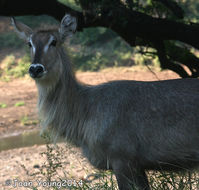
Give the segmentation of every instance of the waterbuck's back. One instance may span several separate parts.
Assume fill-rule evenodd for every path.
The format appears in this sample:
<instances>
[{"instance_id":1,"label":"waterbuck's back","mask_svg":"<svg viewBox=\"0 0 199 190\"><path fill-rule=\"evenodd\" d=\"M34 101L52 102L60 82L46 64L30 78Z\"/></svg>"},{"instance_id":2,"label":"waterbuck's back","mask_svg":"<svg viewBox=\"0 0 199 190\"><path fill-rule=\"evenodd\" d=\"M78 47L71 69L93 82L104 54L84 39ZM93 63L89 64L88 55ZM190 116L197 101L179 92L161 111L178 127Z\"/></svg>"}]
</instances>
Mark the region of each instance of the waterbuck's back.
<instances>
[{"instance_id":1,"label":"waterbuck's back","mask_svg":"<svg viewBox=\"0 0 199 190\"><path fill-rule=\"evenodd\" d=\"M158 163L170 163L183 165L185 167L193 163L189 161L193 159L199 160L199 83L198 79L181 79L174 80L151 82L123 81L116 81L93 87L90 90L90 97L92 97L90 101L90 110L92 117L92 123L97 124L92 126L93 132L90 139L94 145L101 143L104 148L110 145L107 149L102 149L105 155L115 154L121 158L125 155L130 159L134 160L138 155L141 165L146 168L156 168Z\"/></svg>"}]
</instances>

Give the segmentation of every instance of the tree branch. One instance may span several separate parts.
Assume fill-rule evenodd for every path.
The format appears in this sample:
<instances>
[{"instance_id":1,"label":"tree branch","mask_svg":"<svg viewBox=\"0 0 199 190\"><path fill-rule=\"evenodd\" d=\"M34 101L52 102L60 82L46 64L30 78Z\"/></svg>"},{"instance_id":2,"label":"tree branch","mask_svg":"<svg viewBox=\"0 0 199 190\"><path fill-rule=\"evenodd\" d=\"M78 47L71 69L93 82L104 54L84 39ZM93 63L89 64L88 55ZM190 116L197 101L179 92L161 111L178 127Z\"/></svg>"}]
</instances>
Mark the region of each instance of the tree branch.
<instances>
[{"instance_id":1,"label":"tree branch","mask_svg":"<svg viewBox=\"0 0 199 190\"><path fill-rule=\"evenodd\" d=\"M14 1L10 0L0 0L0 15L5 16L15 16L34 15L39 15L46 14L51 16L58 20L61 20L65 14L66 13L70 13L73 15L77 15L78 17L80 16L79 14L80 12L74 10L55 0L43 0L41 4L41 1L39 0L29 0L31 1L23 0L18 0Z\"/></svg>"},{"instance_id":2,"label":"tree branch","mask_svg":"<svg viewBox=\"0 0 199 190\"><path fill-rule=\"evenodd\" d=\"M186 78L190 77L187 72L183 69L183 67L178 64L177 64L173 62L168 57L167 59L165 48L163 41L156 41L155 40L154 45L157 50L157 54L159 58L161 64L161 68L164 69L168 69L173 71L177 73L180 77L185 78Z\"/></svg>"},{"instance_id":3,"label":"tree branch","mask_svg":"<svg viewBox=\"0 0 199 190\"><path fill-rule=\"evenodd\" d=\"M154 18L150 16L140 12L130 10L124 6L120 5L120 7L112 9L109 7L103 8L99 16L96 14L92 14L96 12L94 9L92 12L85 11L83 23L80 25L83 27L91 27L100 26L107 27L118 33L124 39L132 46L135 44L135 37L138 37L149 40L178 40L191 45L199 49L199 40L198 36L199 32L199 27L195 25L190 25L177 22L171 20L158 18Z\"/></svg>"},{"instance_id":4,"label":"tree branch","mask_svg":"<svg viewBox=\"0 0 199 190\"><path fill-rule=\"evenodd\" d=\"M144 39L153 40L178 40L191 45L199 49L199 40L198 36L199 32L199 27L194 25L189 25L173 21L166 19L154 18L150 16L140 12L130 10L124 6L116 7L113 9L109 9L109 7L103 8L101 15L94 14L96 10L92 10L92 13L86 10L83 15L83 13L72 9L60 3L55 0L42 0L42 5L40 0L29 1L25 0L18 0L14 1L10 0L0 0L0 15L9 16L29 15L31 14L35 15L46 14L52 16L60 21L66 12L67 12L78 17L78 30L80 31L84 28L100 26L106 27L111 29L116 32L122 37L131 45L135 45L135 37L139 37Z\"/></svg>"},{"instance_id":5,"label":"tree branch","mask_svg":"<svg viewBox=\"0 0 199 190\"><path fill-rule=\"evenodd\" d=\"M159 58L160 63L163 70L168 67L164 65L168 62L174 64L172 63L179 65L184 65L188 67L191 72L191 74L189 77L195 78L199 77L199 58L197 57L192 53L190 51L185 45L185 47L177 45L174 43L169 41L165 41L161 46L161 44L157 44L157 42L153 43L151 41L147 41L140 38L137 38L136 41L136 46L143 46L152 48L156 49L159 48L159 55L158 52L153 52L153 55L157 55ZM162 49L161 51L163 51L166 57L161 59L160 60L160 49ZM183 73L181 74L179 72L181 72L181 70L177 70L179 75L182 76L180 75L184 76L184 71L186 70L182 67L183 71L184 69ZM165 61L165 59L167 58L169 60ZM187 75L189 74L186 71ZM161 62L162 60L162 64Z\"/></svg>"},{"instance_id":6,"label":"tree branch","mask_svg":"<svg viewBox=\"0 0 199 190\"><path fill-rule=\"evenodd\" d=\"M191 77L195 77L193 78L199 77L199 58L197 57L192 53L190 51L187 47L181 47L174 44L170 42L166 42L165 45L166 53L170 60L183 64L188 67L191 72Z\"/></svg>"}]
</instances>

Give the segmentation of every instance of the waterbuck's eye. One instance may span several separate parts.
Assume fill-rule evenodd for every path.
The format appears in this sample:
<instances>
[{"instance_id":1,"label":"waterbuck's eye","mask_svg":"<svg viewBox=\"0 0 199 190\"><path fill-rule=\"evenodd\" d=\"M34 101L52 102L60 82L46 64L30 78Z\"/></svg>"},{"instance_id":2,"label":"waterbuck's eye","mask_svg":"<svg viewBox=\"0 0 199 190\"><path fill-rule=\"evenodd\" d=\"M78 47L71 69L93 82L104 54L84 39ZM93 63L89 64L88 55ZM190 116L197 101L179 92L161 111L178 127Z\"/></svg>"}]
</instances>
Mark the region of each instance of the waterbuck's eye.
<instances>
[{"instance_id":1,"label":"waterbuck's eye","mask_svg":"<svg viewBox=\"0 0 199 190\"><path fill-rule=\"evenodd\" d=\"M54 38L50 44L50 46L56 46L57 41L56 41Z\"/></svg>"},{"instance_id":2,"label":"waterbuck's eye","mask_svg":"<svg viewBox=\"0 0 199 190\"><path fill-rule=\"evenodd\" d=\"M29 42L27 43L30 48L32 47L32 46L31 42Z\"/></svg>"}]
</instances>

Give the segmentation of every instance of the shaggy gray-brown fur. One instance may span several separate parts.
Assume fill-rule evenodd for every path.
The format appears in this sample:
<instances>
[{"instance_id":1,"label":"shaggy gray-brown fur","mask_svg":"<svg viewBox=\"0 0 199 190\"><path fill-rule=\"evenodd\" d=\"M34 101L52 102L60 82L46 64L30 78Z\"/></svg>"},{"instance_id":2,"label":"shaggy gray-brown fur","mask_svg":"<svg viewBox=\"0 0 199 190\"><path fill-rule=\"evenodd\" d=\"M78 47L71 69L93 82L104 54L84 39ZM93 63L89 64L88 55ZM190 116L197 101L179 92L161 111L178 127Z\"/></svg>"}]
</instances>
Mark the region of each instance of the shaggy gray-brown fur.
<instances>
[{"instance_id":1,"label":"shaggy gray-brown fur","mask_svg":"<svg viewBox=\"0 0 199 190\"><path fill-rule=\"evenodd\" d=\"M161 170L175 170L190 169L198 165L199 161L199 79L183 79L151 82L129 81L114 81L95 86L91 86L83 84L77 81L74 74L69 60L61 44L63 39L75 31L76 21L74 18L70 20L70 16L66 15L62 20L60 29L56 32L44 31L35 33L30 29L13 21L16 29L19 36L25 40L31 39L31 42L35 49L31 54L34 65L35 56L37 55L37 63L42 64L45 69L43 76L39 78L35 78L39 93L38 104L39 115L43 129L50 129L55 139L60 136L82 148L84 154L93 165L101 169L112 169L116 175L120 190L130 189L134 186L141 190L150 190L145 172L150 169ZM48 48L47 53L42 52L44 47ZM52 39L56 40L57 44L51 44ZM49 48L45 45L49 43Z\"/></svg>"}]
</instances>

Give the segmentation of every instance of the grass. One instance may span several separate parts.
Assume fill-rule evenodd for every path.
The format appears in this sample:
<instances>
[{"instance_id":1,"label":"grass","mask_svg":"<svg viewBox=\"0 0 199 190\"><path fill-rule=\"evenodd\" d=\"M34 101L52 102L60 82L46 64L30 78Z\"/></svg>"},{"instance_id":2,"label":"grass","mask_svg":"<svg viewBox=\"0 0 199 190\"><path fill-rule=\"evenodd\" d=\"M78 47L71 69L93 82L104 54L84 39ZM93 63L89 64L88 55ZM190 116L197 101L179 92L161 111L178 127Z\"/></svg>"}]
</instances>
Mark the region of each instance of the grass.
<instances>
[{"instance_id":1,"label":"grass","mask_svg":"<svg viewBox=\"0 0 199 190\"><path fill-rule=\"evenodd\" d=\"M55 146L50 143L48 135L47 138L46 151L40 153L41 156L46 158L43 164L39 167L37 172L33 172L33 173L29 170L23 165L21 165L27 173L27 177L34 177L34 179L40 179L46 181L55 182L54 185L52 183L50 189L55 190L59 189L63 189L94 190L92 189L114 190L118 189L116 181L114 174L110 171L98 171L94 174L88 175L86 179L72 180L69 174L64 173L64 176L61 176L60 173L58 175L58 170L62 169L65 163L63 161L64 151L63 147L57 145ZM199 176L197 172L192 172L188 171L184 173L178 173L159 171L149 171L147 173L150 186L152 190L195 190L199 189L199 182L198 178ZM35 186L31 189L39 190L38 186ZM136 188L132 188L132 190L136 190Z\"/></svg>"},{"instance_id":2,"label":"grass","mask_svg":"<svg viewBox=\"0 0 199 190\"><path fill-rule=\"evenodd\" d=\"M7 106L7 104L5 103L0 103L0 108L6 108Z\"/></svg>"},{"instance_id":3,"label":"grass","mask_svg":"<svg viewBox=\"0 0 199 190\"><path fill-rule=\"evenodd\" d=\"M57 146L50 144L50 140L49 136L45 134L43 137L45 138L47 144L46 145L46 151L40 153L40 156L45 158L45 161L38 167L36 171L32 172L31 170L27 169L25 165L21 164L21 166L24 170L26 172L28 179L27 180L31 181L32 178L41 182L54 182L56 183L51 183L50 188L50 189L54 190L61 189L76 189L80 190L97 189L103 189L112 190L116 188L116 182L117 181L113 180L113 176L112 172L108 171L109 172L99 172L93 175L88 176L87 180L81 179L75 180L70 177L70 174L66 174L63 170L63 174L58 173L59 170L62 169L65 163L62 161L64 156L64 151L63 147L56 145ZM31 188L35 190L39 190L38 184L37 183L36 185ZM112 180L112 182L109 181ZM47 188L49 187L44 187Z\"/></svg>"},{"instance_id":4,"label":"grass","mask_svg":"<svg viewBox=\"0 0 199 190\"><path fill-rule=\"evenodd\" d=\"M17 107L24 106L25 104L25 102L21 101L17 102L16 102L14 106Z\"/></svg>"},{"instance_id":5,"label":"grass","mask_svg":"<svg viewBox=\"0 0 199 190\"><path fill-rule=\"evenodd\" d=\"M0 79L5 81L9 81L11 79L24 77L27 74L28 68L30 64L30 58L28 54L26 54L21 58L18 59L12 54L8 55L2 60L2 61L0 65Z\"/></svg>"},{"instance_id":6,"label":"grass","mask_svg":"<svg viewBox=\"0 0 199 190\"><path fill-rule=\"evenodd\" d=\"M199 189L199 182L198 178L199 176L197 172L194 172L188 171L184 173L165 172L164 171L158 172L152 171L154 172L149 172L149 175L148 173L150 183L153 190L195 190Z\"/></svg>"},{"instance_id":7,"label":"grass","mask_svg":"<svg viewBox=\"0 0 199 190\"><path fill-rule=\"evenodd\" d=\"M33 120L31 119L27 116L23 116L20 121L22 125L26 126L31 125L36 125L40 122L37 120Z\"/></svg>"}]
</instances>

